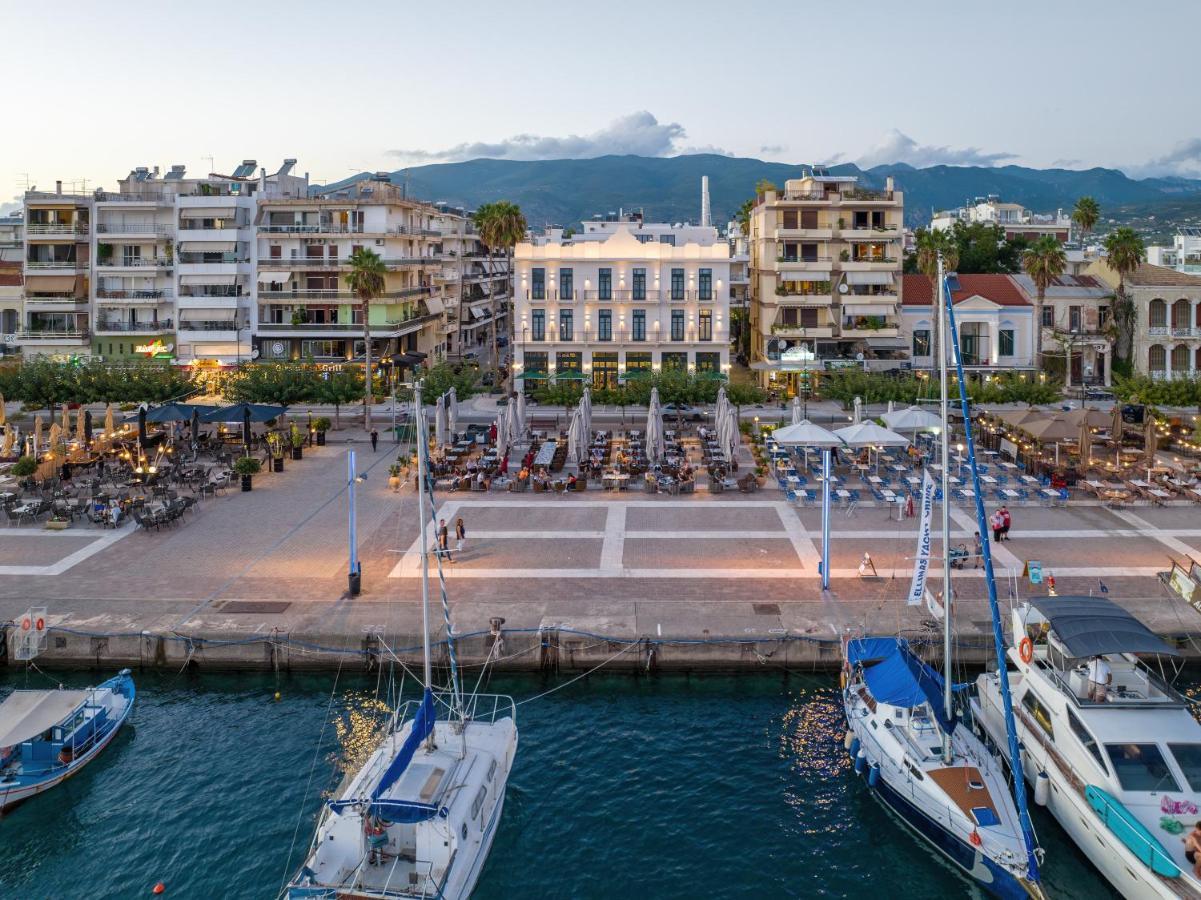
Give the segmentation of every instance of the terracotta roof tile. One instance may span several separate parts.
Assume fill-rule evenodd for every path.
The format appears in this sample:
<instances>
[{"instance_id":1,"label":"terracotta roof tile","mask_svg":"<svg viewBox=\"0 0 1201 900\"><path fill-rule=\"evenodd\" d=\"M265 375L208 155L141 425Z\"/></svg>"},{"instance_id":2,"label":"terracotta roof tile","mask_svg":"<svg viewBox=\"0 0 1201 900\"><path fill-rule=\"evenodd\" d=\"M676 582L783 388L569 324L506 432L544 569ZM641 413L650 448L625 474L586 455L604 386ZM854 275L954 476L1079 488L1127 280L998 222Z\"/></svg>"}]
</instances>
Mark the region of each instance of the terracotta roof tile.
<instances>
[{"instance_id":1,"label":"terracotta roof tile","mask_svg":"<svg viewBox=\"0 0 1201 900\"><path fill-rule=\"evenodd\" d=\"M957 275L961 290L953 292L953 302L957 304L973 296L980 296L1002 306L1030 306L1029 302L1014 281L1007 275L986 274L982 275ZM931 306L933 292L933 283L926 275L903 275L902 280L902 297L904 306Z\"/></svg>"},{"instance_id":2,"label":"terracotta roof tile","mask_svg":"<svg viewBox=\"0 0 1201 900\"><path fill-rule=\"evenodd\" d=\"M1201 276L1192 275L1169 268L1153 265L1145 262L1140 264L1137 270L1126 277L1126 283L1133 285L1164 286L1178 286L1197 287L1201 286Z\"/></svg>"}]
</instances>

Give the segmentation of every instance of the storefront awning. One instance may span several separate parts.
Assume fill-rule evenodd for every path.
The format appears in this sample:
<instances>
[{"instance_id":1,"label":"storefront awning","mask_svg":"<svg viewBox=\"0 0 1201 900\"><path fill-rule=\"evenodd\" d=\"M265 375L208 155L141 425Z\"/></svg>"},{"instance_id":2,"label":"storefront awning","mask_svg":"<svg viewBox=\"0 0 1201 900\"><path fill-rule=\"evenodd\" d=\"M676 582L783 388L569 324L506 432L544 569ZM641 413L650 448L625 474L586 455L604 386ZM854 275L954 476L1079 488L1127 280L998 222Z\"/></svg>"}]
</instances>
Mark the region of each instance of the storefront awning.
<instances>
[{"instance_id":1,"label":"storefront awning","mask_svg":"<svg viewBox=\"0 0 1201 900\"><path fill-rule=\"evenodd\" d=\"M829 272L781 272L777 276L780 281L789 282L814 282L829 281L831 277Z\"/></svg>"},{"instance_id":2,"label":"storefront awning","mask_svg":"<svg viewBox=\"0 0 1201 900\"><path fill-rule=\"evenodd\" d=\"M232 320L236 318L237 309L231 308L186 308L179 310L180 321L215 321Z\"/></svg>"},{"instance_id":3,"label":"storefront awning","mask_svg":"<svg viewBox=\"0 0 1201 900\"><path fill-rule=\"evenodd\" d=\"M293 273L290 271L266 270L261 270L258 274L258 282L263 284L275 282L276 283L284 283L292 280Z\"/></svg>"},{"instance_id":4,"label":"storefront awning","mask_svg":"<svg viewBox=\"0 0 1201 900\"><path fill-rule=\"evenodd\" d=\"M183 286L232 286L237 284L237 274L223 275L214 274L212 275L184 275L180 276L180 284Z\"/></svg>"},{"instance_id":5,"label":"storefront awning","mask_svg":"<svg viewBox=\"0 0 1201 900\"><path fill-rule=\"evenodd\" d=\"M868 316L883 316L895 311L892 303L882 304L877 305L867 304L843 304L841 308L843 313L847 315Z\"/></svg>"},{"instance_id":6,"label":"storefront awning","mask_svg":"<svg viewBox=\"0 0 1201 900\"><path fill-rule=\"evenodd\" d=\"M208 218L217 219L233 218L236 214L236 207L203 207L183 208L179 211L181 219L204 219Z\"/></svg>"},{"instance_id":7,"label":"storefront awning","mask_svg":"<svg viewBox=\"0 0 1201 900\"><path fill-rule=\"evenodd\" d=\"M845 282L852 285L891 285L894 283L893 274L890 272L847 272L845 275Z\"/></svg>"},{"instance_id":8,"label":"storefront awning","mask_svg":"<svg viewBox=\"0 0 1201 900\"><path fill-rule=\"evenodd\" d=\"M208 253L229 252L234 252L237 248L237 243L233 241L186 241L179 244L180 252Z\"/></svg>"},{"instance_id":9,"label":"storefront awning","mask_svg":"<svg viewBox=\"0 0 1201 900\"><path fill-rule=\"evenodd\" d=\"M907 342L903 338L885 337L869 337L865 339L868 346L880 349L903 349L909 346Z\"/></svg>"},{"instance_id":10,"label":"storefront awning","mask_svg":"<svg viewBox=\"0 0 1201 900\"><path fill-rule=\"evenodd\" d=\"M440 314L445 310L445 305L441 297L436 296L432 296L426 299L426 303L430 313L436 315Z\"/></svg>"},{"instance_id":11,"label":"storefront awning","mask_svg":"<svg viewBox=\"0 0 1201 900\"><path fill-rule=\"evenodd\" d=\"M78 276L50 276L28 275L25 279L26 293L33 293L50 292L55 293L74 292L78 281Z\"/></svg>"}]
</instances>

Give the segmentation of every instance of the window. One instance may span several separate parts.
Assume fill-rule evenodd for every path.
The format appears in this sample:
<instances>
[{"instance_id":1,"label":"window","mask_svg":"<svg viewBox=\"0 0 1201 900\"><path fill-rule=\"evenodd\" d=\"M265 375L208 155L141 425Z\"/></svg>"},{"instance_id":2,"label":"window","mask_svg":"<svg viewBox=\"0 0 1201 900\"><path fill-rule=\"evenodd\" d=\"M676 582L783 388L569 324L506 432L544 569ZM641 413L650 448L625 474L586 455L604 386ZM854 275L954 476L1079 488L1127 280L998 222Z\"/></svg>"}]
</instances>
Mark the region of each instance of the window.
<instances>
[{"instance_id":1,"label":"window","mask_svg":"<svg viewBox=\"0 0 1201 900\"><path fill-rule=\"evenodd\" d=\"M1084 746L1094 758L1103 773L1109 774L1099 747L1092 735L1074 713L1068 708L1067 715L1070 729L1074 735Z\"/></svg>"},{"instance_id":2,"label":"window","mask_svg":"<svg viewBox=\"0 0 1201 900\"><path fill-rule=\"evenodd\" d=\"M481 786L474 799L471 806L471 818L475 818L479 817L483 803L487 794L487 786Z\"/></svg>"},{"instance_id":3,"label":"window","mask_svg":"<svg viewBox=\"0 0 1201 900\"><path fill-rule=\"evenodd\" d=\"M598 339L602 341L608 341L612 340L612 314L610 310L600 310L598 313Z\"/></svg>"},{"instance_id":4,"label":"window","mask_svg":"<svg viewBox=\"0 0 1201 900\"><path fill-rule=\"evenodd\" d=\"M685 295L684 282L685 271L681 268L673 268L671 271L671 300L683 300Z\"/></svg>"},{"instance_id":5,"label":"window","mask_svg":"<svg viewBox=\"0 0 1201 900\"><path fill-rule=\"evenodd\" d=\"M1042 327L1054 327L1054 310L1052 306L1044 305L1042 309Z\"/></svg>"},{"instance_id":6,"label":"window","mask_svg":"<svg viewBox=\"0 0 1201 900\"><path fill-rule=\"evenodd\" d=\"M1027 690L1022 699L1022 706L1034 719L1052 741L1054 737L1051 714L1048 710L1031 690Z\"/></svg>"},{"instance_id":7,"label":"window","mask_svg":"<svg viewBox=\"0 0 1201 900\"><path fill-rule=\"evenodd\" d=\"M1011 357L1014 355L1015 335L1013 329L1000 329L998 334L999 352L999 357Z\"/></svg>"},{"instance_id":8,"label":"window","mask_svg":"<svg viewBox=\"0 0 1201 900\"><path fill-rule=\"evenodd\" d=\"M1081 306L1074 305L1069 307L1069 332L1080 332L1082 323Z\"/></svg>"},{"instance_id":9,"label":"window","mask_svg":"<svg viewBox=\"0 0 1201 900\"><path fill-rule=\"evenodd\" d=\"M912 348L912 355L922 357L929 356L931 352L930 341L930 333L929 329L921 329L913 331Z\"/></svg>"},{"instance_id":10,"label":"window","mask_svg":"<svg viewBox=\"0 0 1201 900\"><path fill-rule=\"evenodd\" d=\"M569 341L573 340L573 312L570 310L560 311L559 318L559 339L562 341Z\"/></svg>"},{"instance_id":11,"label":"window","mask_svg":"<svg viewBox=\"0 0 1201 900\"><path fill-rule=\"evenodd\" d=\"M704 310L699 313L699 340L704 341L710 341L713 339L712 334L712 310Z\"/></svg>"},{"instance_id":12,"label":"window","mask_svg":"<svg viewBox=\"0 0 1201 900\"><path fill-rule=\"evenodd\" d=\"M645 310L634 310L632 317L632 340L641 342L646 340L646 314Z\"/></svg>"},{"instance_id":13,"label":"window","mask_svg":"<svg viewBox=\"0 0 1201 900\"><path fill-rule=\"evenodd\" d=\"M1155 792L1162 791L1174 792L1179 791L1179 787L1171 773L1158 746L1150 743L1106 744L1106 750L1116 775L1123 790Z\"/></svg>"},{"instance_id":14,"label":"window","mask_svg":"<svg viewBox=\"0 0 1201 900\"><path fill-rule=\"evenodd\" d=\"M633 271L633 291L632 298L635 300L646 300L646 268L635 268Z\"/></svg>"},{"instance_id":15,"label":"window","mask_svg":"<svg viewBox=\"0 0 1201 900\"><path fill-rule=\"evenodd\" d=\"M1104 331L1109 321L1110 313L1110 308L1107 306L1101 306L1098 310L1099 329Z\"/></svg>"},{"instance_id":16,"label":"window","mask_svg":"<svg viewBox=\"0 0 1201 900\"><path fill-rule=\"evenodd\" d=\"M1193 792L1201 791L1201 744L1188 744L1170 743L1168 747L1176 761L1190 787Z\"/></svg>"},{"instance_id":17,"label":"window","mask_svg":"<svg viewBox=\"0 0 1201 900\"><path fill-rule=\"evenodd\" d=\"M531 317L532 333L532 340L537 341L541 341L545 340L545 310L533 310Z\"/></svg>"},{"instance_id":18,"label":"window","mask_svg":"<svg viewBox=\"0 0 1201 900\"><path fill-rule=\"evenodd\" d=\"M612 272L611 268L600 268L598 274L598 299L603 300L612 300Z\"/></svg>"},{"instance_id":19,"label":"window","mask_svg":"<svg viewBox=\"0 0 1201 900\"><path fill-rule=\"evenodd\" d=\"M569 268L560 269L559 276L559 296L561 300L573 300L573 270Z\"/></svg>"},{"instance_id":20,"label":"window","mask_svg":"<svg viewBox=\"0 0 1201 900\"><path fill-rule=\"evenodd\" d=\"M269 249L269 257L272 259L282 259L282 246L271 246Z\"/></svg>"},{"instance_id":21,"label":"window","mask_svg":"<svg viewBox=\"0 0 1201 900\"><path fill-rule=\"evenodd\" d=\"M696 371L699 373L714 373L720 370L720 353L706 353L698 352L696 355Z\"/></svg>"},{"instance_id":22,"label":"window","mask_svg":"<svg viewBox=\"0 0 1201 900\"><path fill-rule=\"evenodd\" d=\"M1150 327L1167 327L1167 308L1165 302L1161 299L1157 298L1150 301L1148 309L1148 323Z\"/></svg>"},{"instance_id":23,"label":"window","mask_svg":"<svg viewBox=\"0 0 1201 900\"><path fill-rule=\"evenodd\" d=\"M662 368L666 371L682 371L687 369L688 357L688 353L666 352L662 354Z\"/></svg>"},{"instance_id":24,"label":"window","mask_svg":"<svg viewBox=\"0 0 1201 900\"><path fill-rule=\"evenodd\" d=\"M698 281L698 291L700 300L713 300L712 285L712 270L707 268L703 268L699 270Z\"/></svg>"},{"instance_id":25,"label":"window","mask_svg":"<svg viewBox=\"0 0 1201 900\"><path fill-rule=\"evenodd\" d=\"M684 341L684 312L681 310L673 310L671 314L671 341Z\"/></svg>"},{"instance_id":26,"label":"window","mask_svg":"<svg viewBox=\"0 0 1201 900\"><path fill-rule=\"evenodd\" d=\"M536 300L543 300L546 298L545 283L546 270L543 268L533 268L531 274L531 299Z\"/></svg>"},{"instance_id":27,"label":"window","mask_svg":"<svg viewBox=\"0 0 1201 900\"><path fill-rule=\"evenodd\" d=\"M675 235L661 234L659 237L659 243L673 246L677 245Z\"/></svg>"}]
</instances>

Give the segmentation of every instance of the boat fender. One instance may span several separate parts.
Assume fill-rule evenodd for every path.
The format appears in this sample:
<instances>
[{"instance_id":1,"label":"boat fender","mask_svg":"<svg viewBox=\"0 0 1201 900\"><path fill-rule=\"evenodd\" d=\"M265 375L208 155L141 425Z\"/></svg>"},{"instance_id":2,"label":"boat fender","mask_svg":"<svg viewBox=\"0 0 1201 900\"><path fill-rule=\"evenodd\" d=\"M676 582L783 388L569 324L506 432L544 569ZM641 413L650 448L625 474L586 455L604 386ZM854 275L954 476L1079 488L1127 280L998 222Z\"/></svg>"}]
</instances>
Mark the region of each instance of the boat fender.
<instances>
[{"instance_id":1,"label":"boat fender","mask_svg":"<svg viewBox=\"0 0 1201 900\"><path fill-rule=\"evenodd\" d=\"M859 738L852 736L850 743L849 752L852 759L854 759L859 755L860 745Z\"/></svg>"},{"instance_id":2,"label":"boat fender","mask_svg":"<svg viewBox=\"0 0 1201 900\"><path fill-rule=\"evenodd\" d=\"M1029 636L1025 636L1019 644L1019 655L1023 663L1029 664L1033 658L1033 642Z\"/></svg>"},{"instance_id":3,"label":"boat fender","mask_svg":"<svg viewBox=\"0 0 1201 900\"><path fill-rule=\"evenodd\" d=\"M856 774L862 775L865 767L866 767L866 753L861 747L855 757L854 767Z\"/></svg>"},{"instance_id":4,"label":"boat fender","mask_svg":"<svg viewBox=\"0 0 1201 900\"><path fill-rule=\"evenodd\" d=\"M61 765L69 765L73 760L73 753L69 747L64 747L58 755L58 760Z\"/></svg>"},{"instance_id":5,"label":"boat fender","mask_svg":"<svg viewBox=\"0 0 1201 900\"><path fill-rule=\"evenodd\" d=\"M1040 771L1035 779L1034 794L1034 800L1037 805L1045 807L1049 803L1050 789L1050 783L1048 775L1045 771Z\"/></svg>"},{"instance_id":6,"label":"boat fender","mask_svg":"<svg viewBox=\"0 0 1201 900\"><path fill-rule=\"evenodd\" d=\"M868 783L870 787L875 787L879 779L880 769L878 765L873 764L869 769L868 778Z\"/></svg>"},{"instance_id":7,"label":"boat fender","mask_svg":"<svg viewBox=\"0 0 1201 900\"><path fill-rule=\"evenodd\" d=\"M162 895L165 891L165 884L160 881L154 885L152 892L155 895Z\"/></svg>"},{"instance_id":8,"label":"boat fender","mask_svg":"<svg viewBox=\"0 0 1201 900\"><path fill-rule=\"evenodd\" d=\"M977 830L973 829L969 837L970 842L974 847L982 847L982 840Z\"/></svg>"},{"instance_id":9,"label":"boat fender","mask_svg":"<svg viewBox=\"0 0 1201 900\"><path fill-rule=\"evenodd\" d=\"M842 750L851 750L851 742L855 740L855 733L848 728L847 733L842 736Z\"/></svg>"},{"instance_id":10,"label":"boat fender","mask_svg":"<svg viewBox=\"0 0 1201 900\"><path fill-rule=\"evenodd\" d=\"M840 672L840 689L845 690L847 686L847 675L845 671Z\"/></svg>"}]
</instances>

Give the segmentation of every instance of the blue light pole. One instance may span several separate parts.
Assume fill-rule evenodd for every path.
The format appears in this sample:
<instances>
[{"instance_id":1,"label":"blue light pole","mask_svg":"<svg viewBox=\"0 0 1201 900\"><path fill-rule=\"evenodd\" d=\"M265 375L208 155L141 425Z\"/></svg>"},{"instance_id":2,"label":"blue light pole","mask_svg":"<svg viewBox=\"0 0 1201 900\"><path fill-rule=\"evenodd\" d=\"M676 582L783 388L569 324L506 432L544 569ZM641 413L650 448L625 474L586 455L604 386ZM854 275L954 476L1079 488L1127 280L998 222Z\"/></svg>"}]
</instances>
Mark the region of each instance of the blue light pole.
<instances>
[{"instance_id":1,"label":"blue light pole","mask_svg":"<svg viewBox=\"0 0 1201 900\"><path fill-rule=\"evenodd\" d=\"M830 512L831 494L830 490L831 468L831 449L827 447L822 450L823 469L822 490L822 549L821 574L822 590L828 590L830 578Z\"/></svg>"},{"instance_id":2,"label":"blue light pole","mask_svg":"<svg viewBox=\"0 0 1201 900\"><path fill-rule=\"evenodd\" d=\"M348 487L349 507L348 518L349 560L348 593L352 596L358 596L361 589L361 563L357 556L356 506L355 508L356 491L355 486L357 481L356 470L356 457L354 449L348 451Z\"/></svg>"}]
</instances>

